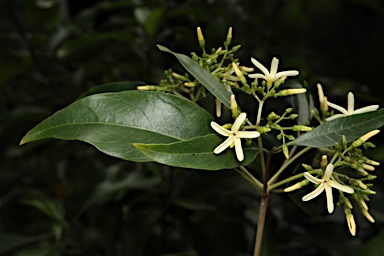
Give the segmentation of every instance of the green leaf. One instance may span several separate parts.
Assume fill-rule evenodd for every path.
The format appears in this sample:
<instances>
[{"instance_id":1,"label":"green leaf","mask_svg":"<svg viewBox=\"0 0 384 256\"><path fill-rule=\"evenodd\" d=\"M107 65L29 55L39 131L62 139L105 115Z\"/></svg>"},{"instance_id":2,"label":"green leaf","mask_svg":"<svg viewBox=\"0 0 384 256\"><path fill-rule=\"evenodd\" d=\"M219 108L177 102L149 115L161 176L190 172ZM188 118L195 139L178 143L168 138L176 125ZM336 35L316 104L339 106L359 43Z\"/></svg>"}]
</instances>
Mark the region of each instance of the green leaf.
<instances>
[{"instance_id":1,"label":"green leaf","mask_svg":"<svg viewBox=\"0 0 384 256\"><path fill-rule=\"evenodd\" d=\"M297 139L291 142L287 143L287 145L309 146L316 148L325 147L329 147L334 146L335 142L340 143L343 135L346 137L348 142L354 141L365 134L370 131L378 128L384 125L384 108L376 111L360 114L342 117L322 124L311 131L298 137Z\"/></svg>"},{"instance_id":2,"label":"green leaf","mask_svg":"<svg viewBox=\"0 0 384 256\"><path fill-rule=\"evenodd\" d=\"M172 166L197 169L212 170L228 169L237 167L241 165L247 165L252 162L260 151L260 149L256 147L244 148L244 159L241 163L236 158L234 150L225 150L222 154L216 155L213 152L214 148L223 142L223 138L214 134L210 134L205 136L194 138L190 140L168 144L134 144L134 146L143 152L147 156L160 163Z\"/></svg>"},{"instance_id":3,"label":"green leaf","mask_svg":"<svg viewBox=\"0 0 384 256\"><path fill-rule=\"evenodd\" d=\"M20 144L47 138L53 138L67 140L80 140L93 145L99 150L111 156L133 161L152 161L132 145L133 143L156 144L171 143L206 135L213 132L209 124L213 117L203 109L197 105L183 98L169 94L158 92L136 91L123 91L125 92L97 94L86 97L57 112L39 124L25 135Z\"/></svg>"},{"instance_id":4,"label":"green leaf","mask_svg":"<svg viewBox=\"0 0 384 256\"><path fill-rule=\"evenodd\" d=\"M136 81L130 81L126 82L114 82L100 85L92 88L88 90L80 96L80 98L84 98L84 97L92 95L101 93L114 92L118 92L132 90L136 90L137 86L141 86L146 84L144 82Z\"/></svg>"},{"instance_id":5,"label":"green leaf","mask_svg":"<svg viewBox=\"0 0 384 256\"><path fill-rule=\"evenodd\" d=\"M185 55L176 53L161 45L156 45L160 50L166 52L173 54L179 61L185 69L189 72L200 82L217 98L226 106L230 109L230 99L231 93L209 72L203 68L197 63L192 59Z\"/></svg>"}]
</instances>

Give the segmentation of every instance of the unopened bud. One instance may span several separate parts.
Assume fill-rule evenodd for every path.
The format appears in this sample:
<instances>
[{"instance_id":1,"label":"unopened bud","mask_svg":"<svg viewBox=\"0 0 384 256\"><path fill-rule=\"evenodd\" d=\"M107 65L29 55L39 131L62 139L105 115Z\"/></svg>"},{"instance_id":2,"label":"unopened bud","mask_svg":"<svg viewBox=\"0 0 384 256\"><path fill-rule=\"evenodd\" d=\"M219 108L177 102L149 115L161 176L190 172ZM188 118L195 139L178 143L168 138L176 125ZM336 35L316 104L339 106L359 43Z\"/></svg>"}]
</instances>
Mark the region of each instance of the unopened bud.
<instances>
[{"instance_id":1,"label":"unopened bud","mask_svg":"<svg viewBox=\"0 0 384 256\"><path fill-rule=\"evenodd\" d=\"M224 44L227 48L231 43L232 39L232 27L229 27L228 30L226 40Z\"/></svg>"},{"instance_id":2,"label":"unopened bud","mask_svg":"<svg viewBox=\"0 0 384 256\"><path fill-rule=\"evenodd\" d=\"M268 115L267 120L270 121L271 121L278 118L280 117L273 112L272 112Z\"/></svg>"},{"instance_id":3,"label":"unopened bud","mask_svg":"<svg viewBox=\"0 0 384 256\"><path fill-rule=\"evenodd\" d=\"M285 111L285 113L289 114L290 113L293 111L293 108L287 108Z\"/></svg>"},{"instance_id":4,"label":"unopened bud","mask_svg":"<svg viewBox=\"0 0 384 256\"><path fill-rule=\"evenodd\" d=\"M344 146L346 146L348 142L344 134L342 137L342 142Z\"/></svg>"},{"instance_id":5,"label":"unopened bud","mask_svg":"<svg viewBox=\"0 0 384 256\"><path fill-rule=\"evenodd\" d=\"M381 164L378 162L367 158L363 159L365 160L365 163L372 165L378 166Z\"/></svg>"},{"instance_id":6,"label":"unopened bud","mask_svg":"<svg viewBox=\"0 0 384 256\"><path fill-rule=\"evenodd\" d=\"M287 96L297 94L305 93L306 91L306 89L305 88L301 88L299 89L287 89L279 91L276 95L275 93L275 97L280 96Z\"/></svg>"},{"instance_id":7,"label":"unopened bud","mask_svg":"<svg viewBox=\"0 0 384 256\"><path fill-rule=\"evenodd\" d=\"M306 164L302 164L303 167L308 171L313 171L313 170L312 166Z\"/></svg>"},{"instance_id":8,"label":"unopened bud","mask_svg":"<svg viewBox=\"0 0 384 256\"><path fill-rule=\"evenodd\" d=\"M368 188L362 181L358 180L354 181L356 182L356 186L357 184L360 188L364 189L367 189Z\"/></svg>"},{"instance_id":9,"label":"unopened bud","mask_svg":"<svg viewBox=\"0 0 384 256\"><path fill-rule=\"evenodd\" d=\"M343 196L342 199L343 202L345 206L346 206L350 209L354 208L353 207L350 201L347 197Z\"/></svg>"},{"instance_id":10,"label":"unopened bud","mask_svg":"<svg viewBox=\"0 0 384 256\"><path fill-rule=\"evenodd\" d=\"M216 115L217 117L221 117L222 112L221 101L219 99L215 98Z\"/></svg>"},{"instance_id":11,"label":"unopened bud","mask_svg":"<svg viewBox=\"0 0 384 256\"><path fill-rule=\"evenodd\" d=\"M194 87L197 85L195 83L191 82L186 82L185 81L184 86L189 87Z\"/></svg>"},{"instance_id":12,"label":"unopened bud","mask_svg":"<svg viewBox=\"0 0 384 256\"><path fill-rule=\"evenodd\" d=\"M327 157L327 155L322 155L320 165L322 169L325 169L328 164Z\"/></svg>"},{"instance_id":13,"label":"unopened bud","mask_svg":"<svg viewBox=\"0 0 384 256\"><path fill-rule=\"evenodd\" d=\"M375 169L375 167L367 164L363 164L362 167L366 170L370 171L374 171Z\"/></svg>"},{"instance_id":14,"label":"unopened bud","mask_svg":"<svg viewBox=\"0 0 384 256\"><path fill-rule=\"evenodd\" d=\"M235 99L235 95L233 93L230 98L230 103L232 114L232 116L235 120L239 115L238 106Z\"/></svg>"},{"instance_id":15,"label":"unopened bud","mask_svg":"<svg viewBox=\"0 0 384 256\"><path fill-rule=\"evenodd\" d=\"M178 74L174 72L172 72L172 76L180 80L187 81L189 80L184 76L179 74Z\"/></svg>"},{"instance_id":16,"label":"unopened bud","mask_svg":"<svg viewBox=\"0 0 384 256\"><path fill-rule=\"evenodd\" d=\"M241 47L241 45L237 45L233 47L232 48L232 52L234 52L238 51Z\"/></svg>"},{"instance_id":17,"label":"unopened bud","mask_svg":"<svg viewBox=\"0 0 384 256\"><path fill-rule=\"evenodd\" d=\"M154 91L158 90L158 86L154 86L146 85L144 86L137 86L136 88L137 90L150 91Z\"/></svg>"},{"instance_id":18,"label":"unopened bud","mask_svg":"<svg viewBox=\"0 0 384 256\"><path fill-rule=\"evenodd\" d=\"M271 128L263 126L264 127L258 127L257 130L260 134L263 134L271 131Z\"/></svg>"},{"instance_id":19,"label":"unopened bud","mask_svg":"<svg viewBox=\"0 0 384 256\"><path fill-rule=\"evenodd\" d=\"M364 169L360 167L357 167L355 168L361 175L365 176L369 175L368 174Z\"/></svg>"},{"instance_id":20,"label":"unopened bud","mask_svg":"<svg viewBox=\"0 0 384 256\"><path fill-rule=\"evenodd\" d=\"M301 125L294 125L292 128L293 131L311 131L312 129L312 128L307 126Z\"/></svg>"},{"instance_id":21,"label":"unopened bud","mask_svg":"<svg viewBox=\"0 0 384 256\"><path fill-rule=\"evenodd\" d=\"M204 38L200 27L197 27L197 34L199 45L202 49L203 48L205 47L205 40Z\"/></svg>"},{"instance_id":22,"label":"unopened bud","mask_svg":"<svg viewBox=\"0 0 384 256\"><path fill-rule=\"evenodd\" d=\"M239 69L243 71L248 73L249 72L255 71L253 70L255 69L251 67L239 66Z\"/></svg>"},{"instance_id":23,"label":"unopened bud","mask_svg":"<svg viewBox=\"0 0 384 256\"><path fill-rule=\"evenodd\" d=\"M283 153L287 160L288 158L289 160L289 151L287 146L285 145L287 144L283 144L282 147Z\"/></svg>"},{"instance_id":24,"label":"unopened bud","mask_svg":"<svg viewBox=\"0 0 384 256\"><path fill-rule=\"evenodd\" d=\"M373 180L377 178L377 176L375 175L370 175L369 173L368 177L367 175L365 179L368 180Z\"/></svg>"},{"instance_id":25,"label":"unopened bud","mask_svg":"<svg viewBox=\"0 0 384 256\"><path fill-rule=\"evenodd\" d=\"M289 192L302 188L302 187L307 185L309 184L309 180L305 179L304 180L293 185L284 189L284 192Z\"/></svg>"},{"instance_id":26,"label":"unopened bud","mask_svg":"<svg viewBox=\"0 0 384 256\"><path fill-rule=\"evenodd\" d=\"M243 85L247 85L247 82L243 74L239 69L235 63L233 62L232 61L232 66L237 76L240 80Z\"/></svg>"},{"instance_id":27,"label":"unopened bud","mask_svg":"<svg viewBox=\"0 0 384 256\"><path fill-rule=\"evenodd\" d=\"M379 130L374 130L370 132L369 132L361 137L357 140L352 143L352 147L359 147L359 146L370 138L379 133L381 131Z\"/></svg>"},{"instance_id":28,"label":"unopened bud","mask_svg":"<svg viewBox=\"0 0 384 256\"><path fill-rule=\"evenodd\" d=\"M364 209L361 209L362 214L366 217L366 219L370 221L371 223L375 223L375 221L373 217L369 214L368 210Z\"/></svg>"},{"instance_id":29,"label":"unopened bud","mask_svg":"<svg viewBox=\"0 0 384 256\"><path fill-rule=\"evenodd\" d=\"M293 120L297 118L298 116L298 114L292 114L288 117L292 120Z\"/></svg>"},{"instance_id":30,"label":"unopened bud","mask_svg":"<svg viewBox=\"0 0 384 256\"><path fill-rule=\"evenodd\" d=\"M349 230L352 236L355 236L356 234L356 224L353 216L350 210L348 211L349 210L345 211L346 217L347 222Z\"/></svg>"}]
</instances>

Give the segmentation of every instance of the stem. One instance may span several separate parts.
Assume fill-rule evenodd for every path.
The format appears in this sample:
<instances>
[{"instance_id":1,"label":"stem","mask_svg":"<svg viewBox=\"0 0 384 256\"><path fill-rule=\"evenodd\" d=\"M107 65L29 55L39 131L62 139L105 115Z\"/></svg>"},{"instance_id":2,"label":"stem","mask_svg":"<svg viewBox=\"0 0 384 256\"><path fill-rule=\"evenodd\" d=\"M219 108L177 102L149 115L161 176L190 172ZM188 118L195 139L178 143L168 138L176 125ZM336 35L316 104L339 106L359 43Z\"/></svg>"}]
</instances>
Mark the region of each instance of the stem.
<instances>
[{"instance_id":1,"label":"stem","mask_svg":"<svg viewBox=\"0 0 384 256\"><path fill-rule=\"evenodd\" d=\"M255 241L254 253L253 256L260 256L261 251L263 234L264 230L266 215L269 197L269 194L267 194L263 196L260 201L260 205L258 221L256 236Z\"/></svg>"},{"instance_id":2,"label":"stem","mask_svg":"<svg viewBox=\"0 0 384 256\"><path fill-rule=\"evenodd\" d=\"M265 179L266 169L264 153L261 149L260 153L260 157L262 172L262 176L264 182ZM263 145L261 136L259 136L258 139L258 144L260 148L263 148Z\"/></svg>"},{"instance_id":3,"label":"stem","mask_svg":"<svg viewBox=\"0 0 384 256\"><path fill-rule=\"evenodd\" d=\"M263 193L263 184L250 173L245 167L241 166L239 168L235 168L235 170L251 184L262 196Z\"/></svg>"},{"instance_id":4,"label":"stem","mask_svg":"<svg viewBox=\"0 0 384 256\"><path fill-rule=\"evenodd\" d=\"M294 161L303 154L311 149L311 147L307 147L303 149L294 156L286 161L274 175L268 182L268 185L272 185L278 178L281 173Z\"/></svg>"}]
</instances>

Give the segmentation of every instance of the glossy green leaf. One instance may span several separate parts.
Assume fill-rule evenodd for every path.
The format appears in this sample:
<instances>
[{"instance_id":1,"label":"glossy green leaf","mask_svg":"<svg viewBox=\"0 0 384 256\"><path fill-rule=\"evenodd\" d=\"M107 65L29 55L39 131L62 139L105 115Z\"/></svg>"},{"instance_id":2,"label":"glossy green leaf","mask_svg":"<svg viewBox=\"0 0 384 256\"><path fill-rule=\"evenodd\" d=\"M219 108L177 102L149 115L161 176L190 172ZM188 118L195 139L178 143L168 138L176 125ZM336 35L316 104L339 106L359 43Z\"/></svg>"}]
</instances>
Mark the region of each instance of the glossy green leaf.
<instances>
[{"instance_id":1,"label":"glossy green leaf","mask_svg":"<svg viewBox=\"0 0 384 256\"><path fill-rule=\"evenodd\" d=\"M123 91L125 92L97 94L84 98L57 112L39 124L25 135L20 144L47 138L54 138L68 140L80 140L93 145L99 150L109 155L130 161L152 161L131 144L136 143L155 144L176 142L206 135L213 132L209 124L213 117L203 109L197 105L187 100L177 96L158 92L136 91Z\"/></svg>"},{"instance_id":2,"label":"glossy green leaf","mask_svg":"<svg viewBox=\"0 0 384 256\"><path fill-rule=\"evenodd\" d=\"M170 53L174 55L188 72L189 72L199 81L217 98L226 106L230 109L230 99L231 93L210 73L202 67L192 59L185 55L176 53L161 45L156 46L162 51Z\"/></svg>"},{"instance_id":3,"label":"glossy green leaf","mask_svg":"<svg viewBox=\"0 0 384 256\"><path fill-rule=\"evenodd\" d=\"M376 111L360 114L342 117L322 124L311 131L302 135L295 140L291 142L287 143L287 145L309 146L314 148L327 147L334 146L335 142L340 143L344 134L348 142L354 141L363 135L370 131L378 128L384 125L384 108Z\"/></svg>"},{"instance_id":4,"label":"glossy green leaf","mask_svg":"<svg viewBox=\"0 0 384 256\"><path fill-rule=\"evenodd\" d=\"M136 90L137 86L141 86L146 84L144 82L136 81L128 81L124 82L113 82L100 85L92 88L88 90L80 96L80 98L84 98L84 97L96 94L103 93L112 92L116 92L132 90Z\"/></svg>"},{"instance_id":5,"label":"glossy green leaf","mask_svg":"<svg viewBox=\"0 0 384 256\"><path fill-rule=\"evenodd\" d=\"M134 146L143 152L143 153L157 162L172 166L197 169L212 170L228 169L237 167L241 165L246 165L252 162L256 157L260 150L259 148L255 147L244 148L244 159L241 163L237 159L234 150L225 150L222 154L216 155L213 152L214 148L223 142L223 138L215 134L211 134L205 136L194 138L190 140L172 143L170 144L154 144L150 145L146 144L134 144Z\"/></svg>"}]
</instances>

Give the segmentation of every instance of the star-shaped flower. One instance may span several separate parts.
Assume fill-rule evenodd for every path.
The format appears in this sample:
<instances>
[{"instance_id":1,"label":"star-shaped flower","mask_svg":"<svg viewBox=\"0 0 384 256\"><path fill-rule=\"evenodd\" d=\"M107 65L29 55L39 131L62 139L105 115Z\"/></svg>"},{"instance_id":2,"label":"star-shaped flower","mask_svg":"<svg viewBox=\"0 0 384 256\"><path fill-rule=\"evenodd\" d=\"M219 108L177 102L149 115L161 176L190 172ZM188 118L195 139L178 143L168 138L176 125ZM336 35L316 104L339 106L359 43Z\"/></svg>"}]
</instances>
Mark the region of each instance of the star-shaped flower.
<instances>
[{"instance_id":1,"label":"star-shaped flower","mask_svg":"<svg viewBox=\"0 0 384 256\"><path fill-rule=\"evenodd\" d=\"M330 117L326 118L326 121L328 121L336 119L340 117L345 116L364 113L377 110L379 107L379 105L373 105L365 107L358 109L355 110L354 107L354 96L352 92L349 92L347 97L348 101L348 105L347 109L344 108L328 101L327 100L327 105L341 112L343 114L336 114Z\"/></svg>"},{"instance_id":2,"label":"star-shaped flower","mask_svg":"<svg viewBox=\"0 0 384 256\"><path fill-rule=\"evenodd\" d=\"M224 128L215 122L211 121L211 126L215 131L221 135L228 137L226 140L214 149L214 154L218 154L225 150L226 148L234 146L237 158L241 163L244 158L243 150L241 144L241 138L255 138L260 136L260 133L256 131L239 131L240 126L242 125L246 118L246 113L241 113L236 119L230 130Z\"/></svg>"},{"instance_id":3,"label":"star-shaped flower","mask_svg":"<svg viewBox=\"0 0 384 256\"><path fill-rule=\"evenodd\" d=\"M310 173L306 172L304 174L305 178L309 180L311 182L319 185L316 189L302 198L303 201L308 201L316 197L320 194L325 190L327 201L327 208L329 213L332 213L334 209L333 196L332 192L332 188L335 188L342 191L350 194L354 193L354 189L348 186L340 184L337 182L333 180L331 180L331 176L334 168L333 164L328 164L325 171L324 176L320 179L313 176Z\"/></svg>"},{"instance_id":4,"label":"star-shaped flower","mask_svg":"<svg viewBox=\"0 0 384 256\"><path fill-rule=\"evenodd\" d=\"M299 74L299 72L295 70L285 71L281 72L277 72L279 60L275 57L272 59L270 71L259 62L255 59L251 57L251 62L258 68L262 71L263 74L258 73L256 74L249 74L248 76L251 78L261 78L267 81L267 86L269 87L277 80L283 77L291 76L295 76Z\"/></svg>"}]
</instances>

